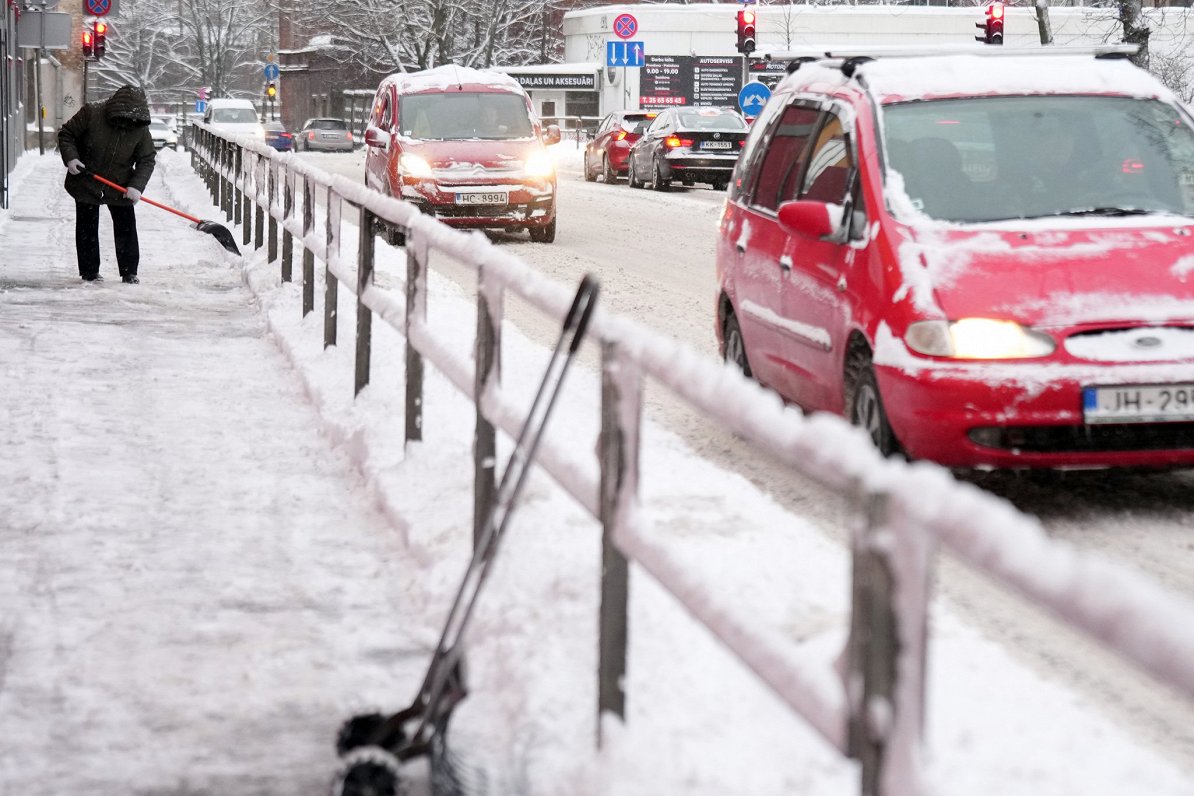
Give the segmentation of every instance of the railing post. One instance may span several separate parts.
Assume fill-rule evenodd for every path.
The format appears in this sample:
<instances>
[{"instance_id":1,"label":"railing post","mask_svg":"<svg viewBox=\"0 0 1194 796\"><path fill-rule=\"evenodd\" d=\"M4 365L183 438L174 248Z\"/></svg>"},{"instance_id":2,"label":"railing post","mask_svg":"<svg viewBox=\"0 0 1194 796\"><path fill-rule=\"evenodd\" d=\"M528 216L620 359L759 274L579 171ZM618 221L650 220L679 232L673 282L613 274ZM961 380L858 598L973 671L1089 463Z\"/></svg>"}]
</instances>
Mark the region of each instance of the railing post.
<instances>
[{"instance_id":1,"label":"railing post","mask_svg":"<svg viewBox=\"0 0 1194 796\"><path fill-rule=\"evenodd\" d=\"M325 302L324 317L324 348L337 345L338 284L338 280L332 271L331 262L338 257L340 246L342 201L329 186L327 190L325 210L326 210Z\"/></svg>"},{"instance_id":2,"label":"railing post","mask_svg":"<svg viewBox=\"0 0 1194 796\"><path fill-rule=\"evenodd\" d=\"M264 244L265 206L268 202L268 196L265 202L262 201L262 188L270 160L258 154L253 154L256 166L253 171L253 192L252 197L255 205L254 222L254 250L260 250Z\"/></svg>"},{"instance_id":3,"label":"railing post","mask_svg":"<svg viewBox=\"0 0 1194 796\"><path fill-rule=\"evenodd\" d=\"M220 138L220 146L222 153L220 160L222 166L220 175L222 196L222 207L225 211L226 221L232 221L234 214L234 195L233 191L234 173L234 147L228 142Z\"/></svg>"},{"instance_id":4,"label":"railing post","mask_svg":"<svg viewBox=\"0 0 1194 796\"><path fill-rule=\"evenodd\" d=\"M405 246L407 257L406 290L406 312L404 326L405 348L405 442L422 441L423 367L422 356L411 342L411 330L414 323L425 324L427 315L426 292L428 246L420 234L409 228L405 230Z\"/></svg>"},{"instance_id":5,"label":"railing post","mask_svg":"<svg viewBox=\"0 0 1194 796\"><path fill-rule=\"evenodd\" d=\"M375 238L372 231L373 223L373 215L367 208L361 208L359 231L357 280L356 337L356 352L354 390L354 397L369 383L370 373L372 314L363 301L363 297L366 291L373 283Z\"/></svg>"},{"instance_id":6,"label":"railing post","mask_svg":"<svg viewBox=\"0 0 1194 796\"><path fill-rule=\"evenodd\" d=\"M490 288L483 264L478 274L474 389L475 425L473 449L474 465L474 546L479 541L496 496L496 434L494 426L484 415L482 410L483 398L490 385L500 382L500 331L502 311L502 293L500 288Z\"/></svg>"},{"instance_id":7,"label":"railing post","mask_svg":"<svg viewBox=\"0 0 1194 796\"><path fill-rule=\"evenodd\" d=\"M245 168L245 153L243 148L238 145L238 176L240 180L240 187L237 194L238 198L238 203L236 223L242 224L242 243L246 248L252 243L252 218L250 210L251 195L250 174L255 173L251 163L256 156L253 152L248 153L250 163L248 169Z\"/></svg>"},{"instance_id":8,"label":"railing post","mask_svg":"<svg viewBox=\"0 0 1194 796\"><path fill-rule=\"evenodd\" d=\"M303 249L303 278L302 313L304 317L314 310L314 254L304 242ZM311 177L304 175L303 214L303 236L305 240L314 232L314 204L313 181Z\"/></svg>"},{"instance_id":9,"label":"railing post","mask_svg":"<svg viewBox=\"0 0 1194 796\"><path fill-rule=\"evenodd\" d=\"M277 182L277 163L272 160L268 160L268 185L266 205L269 210L267 262L274 262L278 256L278 224L273 212L277 202L278 187Z\"/></svg>"},{"instance_id":10,"label":"railing post","mask_svg":"<svg viewBox=\"0 0 1194 796\"><path fill-rule=\"evenodd\" d=\"M233 225L246 225L246 220L244 216L244 158L244 150L239 146L234 146L232 181L233 209ZM247 229L245 229L242 242L245 246L250 242Z\"/></svg>"},{"instance_id":11,"label":"railing post","mask_svg":"<svg viewBox=\"0 0 1194 796\"><path fill-rule=\"evenodd\" d=\"M929 585L929 546L926 534L908 526L891 495L880 492L860 495L865 517L852 533L852 615L847 645L846 692L849 715L847 754L860 761L862 796L901 796L900 785L919 781L919 750L923 721L925 654Z\"/></svg>"},{"instance_id":12,"label":"railing post","mask_svg":"<svg viewBox=\"0 0 1194 796\"><path fill-rule=\"evenodd\" d=\"M283 228L281 274L282 282L292 282L293 236L289 227L289 223L294 217L294 196L295 190L294 173L290 168L286 168L283 184Z\"/></svg>"},{"instance_id":13,"label":"railing post","mask_svg":"<svg viewBox=\"0 0 1194 796\"><path fill-rule=\"evenodd\" d=\"M605 341L602 345L602 391L600 449L600 497L599 518L603 525L602 546L601 595L599 611L599 639L597 745L602 743L601 722L604 714L611 713L621 719L625 717L625 696L623 685L625 680L628 617L628 563L614 542L619 530L627 520L637 495L639 459L639 434L641 419L641 382L637 374L632 380L622 370L630 365L619 359L617 345ZM634 385L628 393L621 392L620 385Z\"/></svg>"}]
</instances>

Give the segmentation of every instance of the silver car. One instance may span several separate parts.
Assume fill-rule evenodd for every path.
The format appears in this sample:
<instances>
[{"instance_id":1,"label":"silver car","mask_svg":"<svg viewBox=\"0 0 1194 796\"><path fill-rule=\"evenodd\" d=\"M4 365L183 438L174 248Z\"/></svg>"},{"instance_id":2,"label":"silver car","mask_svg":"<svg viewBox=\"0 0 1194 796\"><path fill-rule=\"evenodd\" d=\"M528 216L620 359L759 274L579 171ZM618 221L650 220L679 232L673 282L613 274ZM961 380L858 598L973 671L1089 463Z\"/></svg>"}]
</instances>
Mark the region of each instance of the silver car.
<instances>
[{"instance_id":1,"label":"silver car","mask_svg":"<svg viewBox=\"0 0 1194 796\"><path fill-rule=\"evenodd\" d=\"M355 145L354 138L347 122L341 119L331 118L314 118L306 121L295 138L295 149L302 151L330 151L349 152L353 150Z\"/></svg>"}]
</instances>

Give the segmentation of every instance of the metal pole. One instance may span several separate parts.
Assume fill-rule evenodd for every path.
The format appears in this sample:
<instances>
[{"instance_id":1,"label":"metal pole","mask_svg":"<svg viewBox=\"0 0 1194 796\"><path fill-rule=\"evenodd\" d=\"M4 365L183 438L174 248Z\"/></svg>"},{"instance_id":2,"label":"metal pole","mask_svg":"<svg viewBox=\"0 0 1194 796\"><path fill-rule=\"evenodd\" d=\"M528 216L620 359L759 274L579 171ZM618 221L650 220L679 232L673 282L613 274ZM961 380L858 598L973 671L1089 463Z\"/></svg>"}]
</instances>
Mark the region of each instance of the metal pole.
<instances>
[{"instance_id":1,"label":"metal pole","mask_svg":"<svg viewBox=\"0 0 1194 796\"><path fill-rule=\"evenodd\" d=\"M38 48L35 67L35 81L37 100L38 133L39 153L44 155L45 150L44 145L44 112L42 90L42 61L44 49ZM44 15L40 20L42 27L42 38L44 41Z\"/></svg>"}]
</instances>

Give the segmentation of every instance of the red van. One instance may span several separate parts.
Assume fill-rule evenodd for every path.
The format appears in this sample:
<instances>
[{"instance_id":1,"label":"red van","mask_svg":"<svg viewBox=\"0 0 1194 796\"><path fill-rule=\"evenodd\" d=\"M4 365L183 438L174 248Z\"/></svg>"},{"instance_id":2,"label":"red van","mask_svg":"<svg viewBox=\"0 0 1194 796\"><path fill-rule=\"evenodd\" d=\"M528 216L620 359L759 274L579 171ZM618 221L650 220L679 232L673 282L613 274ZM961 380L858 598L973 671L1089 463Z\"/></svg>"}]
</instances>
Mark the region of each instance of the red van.
<instances>
[{"instance_id":1,"label":"red van","mask_svg":"<svg viewBox=\"0 0 1194 796\"><path fill-rule=\"evenodd\" d=\"M504 74L450 65L413 73L388 75L379 85L366 132L366 184L373 189L415 204L448 225L465 228L527 229L535 242L553 242L556 234L556 176L553 160L545 147L560 140L558 126L541 127L526 93L514 79Z\"/></svg>"}]
</instances>

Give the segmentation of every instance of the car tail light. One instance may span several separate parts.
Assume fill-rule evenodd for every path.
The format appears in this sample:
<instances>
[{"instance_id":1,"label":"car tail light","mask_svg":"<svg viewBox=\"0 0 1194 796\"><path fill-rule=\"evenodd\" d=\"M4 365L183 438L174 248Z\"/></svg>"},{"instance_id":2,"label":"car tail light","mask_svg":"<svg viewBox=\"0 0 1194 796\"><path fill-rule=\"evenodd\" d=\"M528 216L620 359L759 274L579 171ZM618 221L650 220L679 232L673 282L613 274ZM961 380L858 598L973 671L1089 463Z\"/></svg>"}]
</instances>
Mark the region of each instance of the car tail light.
<instances>
[{"instance_id":1,"label":"car tail light","mask_svg":"<svg viewBox=\"0 0 1194 796\"><path fill-rule=\"evenodd\" d=\"M351 131L347 131L346 134L346 139L351 142L353 139L353 135Z\"/></svg>"},{"instance_id":2,"label":"car tail light","mask_svg":"<svg viewBox=\"0 0 1194 796\"><path fill-rule=\"evenodd\" d=\"M1138 174L1144 172L1144 164L1139 160L1132 158L1128 158L1123 160L1121 168L1122 173L1127 174Z\"/></svg>"},{"instance_id":3,"label":"car tail light","mask_svg":"<svg viewBox=\"0 0 1194 796\"><path fill-rule=\"evenodd\" d=\"M614 141L621 141L625 139L627 135L625 131L620 130L614 137Z\"/></svg>"},{"instance_id":4,"label":"car tail light","mask_svg":"<svg viewBox=\"0 0 1194 796\"><path fill-rule=\"evenodd\" d=\"M742 148L745 146L746 140L741 138L738 142L739 147Z\"/></svg>"},{"instance_id":5,"label":"car tail light","mask_svg":"<svg viewBox=\"0 0 1194 796\"><path fill-rule=\"evenodd\" d=\"M315 132L312 130L307 133L307 137L309 141L315 139Z\"/></svg>"},{"instance_id":6,"label":"car tail light","mask_svg":"<svg viewBox=\"0 0 1194 796\"><path fill-rule=\"evenodd\" d=\"M691 147L694 142L690 139L684 139L677 136L670 136L665 139L664 144L667 148Z\"/></svg>"}]
</instances>

